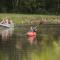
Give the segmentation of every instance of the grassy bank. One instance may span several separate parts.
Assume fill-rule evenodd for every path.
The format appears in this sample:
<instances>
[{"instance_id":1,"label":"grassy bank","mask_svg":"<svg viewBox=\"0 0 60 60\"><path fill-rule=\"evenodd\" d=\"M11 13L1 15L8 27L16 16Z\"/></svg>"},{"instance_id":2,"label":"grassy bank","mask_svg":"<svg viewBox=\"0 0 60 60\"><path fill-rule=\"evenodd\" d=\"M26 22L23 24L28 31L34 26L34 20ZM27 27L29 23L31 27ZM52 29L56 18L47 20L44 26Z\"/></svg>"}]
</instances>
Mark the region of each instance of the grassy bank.
<instances>
[{"instance_id":1,"label":"grassy bank","mask_svg":"<svg viewBox=\"0 0 60 60\"><path fill-rule=\"evenodd\" d=\"M57 19L60 23L60 16L52 15L39 15L31 14L33 15L29 14L7 14L1 13L0 16L1 19L6 17L7 16L11 18L14 22L15 24L19 24L23 23L21 24L28 23L29 25L30 21L33 21L44 20L51 21L49 22L54 21L56 22Z\"/></svg>"}]
</instances>

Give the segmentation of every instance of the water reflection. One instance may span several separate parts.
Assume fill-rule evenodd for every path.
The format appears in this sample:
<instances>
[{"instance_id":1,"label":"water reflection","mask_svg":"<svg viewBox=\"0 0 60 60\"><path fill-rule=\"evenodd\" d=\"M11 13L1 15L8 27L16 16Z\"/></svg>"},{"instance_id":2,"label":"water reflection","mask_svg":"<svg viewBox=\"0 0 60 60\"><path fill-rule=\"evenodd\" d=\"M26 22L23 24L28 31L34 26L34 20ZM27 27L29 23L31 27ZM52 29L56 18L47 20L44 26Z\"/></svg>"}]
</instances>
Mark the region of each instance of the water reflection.
<instances>
[{"instance_id":1,"label":"water reflection","mask_svg":"<svg viewBox=\"0 0 60 60\"><path fill-rule=\"evenodd\" d=\"M14 44L12 40L12 36L13 36L14 29L13 28L0 28L0 51L1 52L0 55L1 55L0 57L1 57L1 60L9 60L10 58L12 50L14 50L13 46L14 47ZM13 49L12 48L13 48Z\"/></svg>"},{"instance_id":2,"label":"water reflection","mask_svg":"<svg viewBox=\"0 0 60 60\"><path fill-rule=\"evenodd\" d=\"M5 29L1 31L2 42L3 41L8 41L10 38L10 36L11 38L14 30L14 28L7 28L9 29Z\"/></svg>"},{"instance_id":3,"label":"water reflection","mask_svg":"<svg viewBox=\"0 0 60 60\"><path fill-rule=\"evenodd\" d=\"M26 36L19 36L18 34L16 42L16 52L15 50L16 55L15 59L18 60L30 60L31 58L31 49L28 48L30 48L28 44Z\"/></svg>"}]
</instances>

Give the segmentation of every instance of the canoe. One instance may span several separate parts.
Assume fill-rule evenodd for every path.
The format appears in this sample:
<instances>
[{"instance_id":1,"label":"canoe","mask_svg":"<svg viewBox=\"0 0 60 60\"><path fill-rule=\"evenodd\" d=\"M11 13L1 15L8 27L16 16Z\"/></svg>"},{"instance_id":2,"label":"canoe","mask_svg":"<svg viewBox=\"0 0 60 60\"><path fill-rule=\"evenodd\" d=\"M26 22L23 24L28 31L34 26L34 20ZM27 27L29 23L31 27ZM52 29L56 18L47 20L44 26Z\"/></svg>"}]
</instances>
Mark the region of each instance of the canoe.
<instances>
[{"instance_id":1,"label":"canoe","mask_svg":"<svg viewBox=\"0 0 60 60\"><path fill-rule=\"evenodd\" d=\"M14 27L14 24L0 24L0 26L9 28Z\"/></svg>"}]
</instances>

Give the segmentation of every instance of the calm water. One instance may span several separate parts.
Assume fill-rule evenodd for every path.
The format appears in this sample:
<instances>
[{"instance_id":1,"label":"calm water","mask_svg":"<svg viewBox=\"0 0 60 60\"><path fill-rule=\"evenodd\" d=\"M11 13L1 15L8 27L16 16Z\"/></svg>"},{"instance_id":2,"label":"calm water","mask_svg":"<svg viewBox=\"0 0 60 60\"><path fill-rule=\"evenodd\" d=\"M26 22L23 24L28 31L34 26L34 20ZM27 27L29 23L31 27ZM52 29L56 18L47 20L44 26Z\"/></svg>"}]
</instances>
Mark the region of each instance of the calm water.
<instances>
[{"instance_id":1,"label":"calm water","mask_svg":"<svg viewBox=\"0 0 60 60\"><path fill-rule=\"evenodd\" d=\"M6 28L0 28L0 60L32 60L32 54L35 50L36 51L40 50L41 53L41 50L45 49L43 48L45 45L48 46L53 46L52 43L53 39L54 40L58 41L60 38L60 27L59 29L60 25L44 25L38 26L37 33L37 34L36 38L31 37L27 37L26 33L29 31L30 26L25 25L27 26L21 26L23 25L19 26L21 25L18 26L14 28L8 28L10 29ZM32 43L31 44L31 39L34 39Z\"/></svg>"}]
</instances>

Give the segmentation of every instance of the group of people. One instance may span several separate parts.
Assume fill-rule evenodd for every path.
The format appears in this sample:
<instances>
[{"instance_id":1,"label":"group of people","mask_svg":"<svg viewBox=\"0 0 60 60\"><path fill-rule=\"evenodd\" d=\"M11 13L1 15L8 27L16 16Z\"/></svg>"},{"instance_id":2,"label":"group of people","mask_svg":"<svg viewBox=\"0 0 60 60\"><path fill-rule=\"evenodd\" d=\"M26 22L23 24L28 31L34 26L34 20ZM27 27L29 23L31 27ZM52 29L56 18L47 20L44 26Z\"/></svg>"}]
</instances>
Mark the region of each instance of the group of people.
<instances>
[{"instance_id":1,"label":"group of people","mask_svg":"<svg viewBox=\"0 0 60 60\"><path fill-rule=\"evenodd\" d=\"M11 19L8 17L6 17L3 19L2 20L0 23L1 24L9 24L13 23Z\"/></svg>"}]
</instances>

